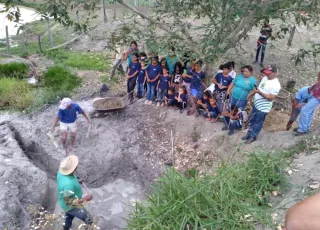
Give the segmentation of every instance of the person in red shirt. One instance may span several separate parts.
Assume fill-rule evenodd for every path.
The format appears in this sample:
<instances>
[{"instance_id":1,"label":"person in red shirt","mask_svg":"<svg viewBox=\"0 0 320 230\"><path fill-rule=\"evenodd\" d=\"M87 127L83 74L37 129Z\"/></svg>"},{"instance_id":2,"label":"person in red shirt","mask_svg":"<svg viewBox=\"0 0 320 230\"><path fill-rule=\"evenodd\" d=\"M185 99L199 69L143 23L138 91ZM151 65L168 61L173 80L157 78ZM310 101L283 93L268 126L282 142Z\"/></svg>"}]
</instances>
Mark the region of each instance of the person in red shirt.
<instances>
[{"instance_id":1,"label":"person in red shirt","mask_svg":"<svg viewBox=\"0 0 320 230\"><path fill-rule=\"evenodd\" d=\"M318 78L318 82L315 84L310 88L310 93L312 97L306 104L302 106L300 116L298 128L297 132L293 135L298 136L300 136L305 134L308 132L311 125L312 120L313 116L313 112L320 103L320 73L319 71Z\"/></svg>"}]
</instances>

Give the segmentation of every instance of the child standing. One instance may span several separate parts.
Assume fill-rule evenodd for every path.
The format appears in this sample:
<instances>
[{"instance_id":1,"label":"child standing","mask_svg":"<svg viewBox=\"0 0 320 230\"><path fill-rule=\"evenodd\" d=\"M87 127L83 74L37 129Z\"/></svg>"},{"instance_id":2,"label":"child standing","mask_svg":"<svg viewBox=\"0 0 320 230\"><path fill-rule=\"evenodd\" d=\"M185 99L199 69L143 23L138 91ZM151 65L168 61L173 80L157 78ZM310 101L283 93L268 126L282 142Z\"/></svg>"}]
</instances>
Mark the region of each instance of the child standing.
<instances>
[{"instance_id":1,"label":"child standing","mask_svg":"<svg viewBox=\"0 0 320 230\"><path fill-rule=\"evenodd\" d=\"M165 96L165 105L168 106L174 106L176 104L175 93L175 89L174 87L170 87L167 94Z\"/></svg>"},{"instance_id":2,"label":"child standing","mask_svg":"<svg viewBox=\"0 0 320 230\"><path fill-rule=\"evenodd\" d=\"M137 96L139 99L143 97L144 93L144 86L146 82L145 70L146 68L145 64L145 60L143 59L141 59L140 62L141 67L139 73L138 72L137 83Z\"/></svg>"},{"instance_id":3,"label":"child standing","mask_svg":"<svg viewBox=\"0 0 320 230\"><path fill-rule=\"evenodd\" d=\"M206 119L211 122L216 122L218 118L219 118L221 114L220 110L217 105L216 101L212 96L209 100L209 105L208 103L206 109L203 113L204 116L208 118Z\"/></svg>"},{"instance_id":4,"label":"child standing","mask_svg":"<svg viewBox=\"0 0 320 230\"><path fill-rule=\"evenodd\" d=\"M225 113L224 116L224 121L226 126L221 130L230 130L228 134L231 135L233 135L236 129L241 129L244 122L246 122L248 118L247 113L244 111L239 110L237 106L233 105L231 107L231 112L229 113Z\"/></svg>"},{"instance_id":5,"label":"child standing","mask_svg":"<svg viewBox=\"0 0 320 230\"><path fill-rule=\"evenodd\" d=\"M137 53L133 53L132 57L132 61L130 63L128 67L127 75L126 80L127 78L127 93L128 91L130 101L133 101L133 92L136 84L137 76L139 73L141 66L140 68L140 64L138 60L139 57Z\"/></svg>"},{"instance_id":6,"label":"child standing","mask_svg":"<svg viewBox=\"0 0 320 230\"><path fill-rule=\"evenodd\" d=\"M145 104L151 105L154 99L155 95L156 88L158 79L159 79L161 72L161 67L159 64L158 58L157 56L153 56L151 60L151 64L149 64L145 71L147 83L147 99L145 102Z\"/></svg>"},{"instance_id":7,"label":"child standing","mask_svg":"<svg viewBox=\"0 0 320 230\"><path fill-rule=\"evenodd\" d=\"M176 92L175 102L178 110L179 109L180 109L180 113L184 113L183 112L186 107L187 101L187 95L186 88L185 86L181 86L180 88L179 86L179 90L177 94Z\"/></svg>"},{"instance_id":8,"label":"child standing","mask_svg":"<svg viewBox=\"0 0 320 230\"><path fill-rule=\"evenodd\" d=\"M176 90L178 91L179 88L181 83L181 77L184 71L184 70L181 63L179 62L178 61L175 65L173 74L172 75L172 80L171 85L175 87L175 91Z\"/></svg>"},{"instance_id":9,"label":"child standing","mask_svg":"<svg viewBox=\"0 0 320 230\"><path fill-rule=\"evenodd\" d=\"M202 114L206 109L207 108L207 104L209 104L209 101L212 96L211 95L209 91L205 91L203 95L200 99L198 99L196 107L197 111L196 116L198 116Z\"/></svg>"},{"instance_id":10,"label":"child standing","mask_svg":"<svg viewBox=\"0 0 320 230\"><path fill-rule=\"evenodd\" d=\"M163 67L162 68L162 75L160 76L160 80L158 81L157 90L157 106L159 107L161 102L161 106L164 106L164 96L166 95L169 88L169 85L171 81L171 76L169 75L169 71L167 66Z\"/></svg>"}]
</instances>

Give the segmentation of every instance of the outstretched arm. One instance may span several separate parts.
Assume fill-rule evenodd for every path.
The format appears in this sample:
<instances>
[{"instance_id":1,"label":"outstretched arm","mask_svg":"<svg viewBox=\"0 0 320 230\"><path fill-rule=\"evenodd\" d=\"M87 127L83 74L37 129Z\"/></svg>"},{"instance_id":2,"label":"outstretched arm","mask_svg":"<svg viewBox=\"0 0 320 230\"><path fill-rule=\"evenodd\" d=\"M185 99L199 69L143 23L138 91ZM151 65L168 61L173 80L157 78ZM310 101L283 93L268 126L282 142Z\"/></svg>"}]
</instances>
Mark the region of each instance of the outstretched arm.
<instances>
[{"instance_id":1,"label":"outstretched arm","mask_svg":"<svg viewBox=\"0 0 320 230\"><path fill-rule=\"evenodd\" d=\"M86 118L89 124L91 124L91 121L85 112L86 111L82 111L82 115Z\"/></svg>"}]
</instances>

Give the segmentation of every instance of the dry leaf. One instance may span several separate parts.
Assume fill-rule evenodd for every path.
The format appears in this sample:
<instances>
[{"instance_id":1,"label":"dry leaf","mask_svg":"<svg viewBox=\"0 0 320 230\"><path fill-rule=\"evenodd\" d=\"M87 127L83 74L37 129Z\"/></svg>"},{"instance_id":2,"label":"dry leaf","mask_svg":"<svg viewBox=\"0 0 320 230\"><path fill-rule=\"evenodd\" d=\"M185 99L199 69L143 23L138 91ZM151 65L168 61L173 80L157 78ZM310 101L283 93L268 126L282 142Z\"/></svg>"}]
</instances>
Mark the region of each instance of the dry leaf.
<instances>
[{"instance_id":1,"label":"dry leaf","mask_svg":"<svg viewBox=\"0 0 320 230\"><path fill-rule=\"evenodd\" d=\"M292 170L288 170L288 174L290 175L294 172Z\"/></svg>"}]
</instances>

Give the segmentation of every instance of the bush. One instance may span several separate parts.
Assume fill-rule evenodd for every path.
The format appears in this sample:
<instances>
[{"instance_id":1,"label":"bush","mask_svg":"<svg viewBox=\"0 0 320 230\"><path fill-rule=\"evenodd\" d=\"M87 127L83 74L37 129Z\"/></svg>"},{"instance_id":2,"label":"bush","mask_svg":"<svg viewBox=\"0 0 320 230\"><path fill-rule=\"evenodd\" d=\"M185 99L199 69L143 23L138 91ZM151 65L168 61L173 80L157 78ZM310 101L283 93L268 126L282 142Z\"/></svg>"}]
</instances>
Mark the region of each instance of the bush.
<instances>
[{"instance_id":1,"label":"bush","mask_svg":"<svg viewBox=\"0 0 320 230\"><path fill-rule=\"evenodd\" d=\"M145 203L138 202L134 211L131 215L128 221L129 229L254 229L255 224L259 222L266 225L271 225L271 216L268 212L268 198L271 192L278 189L278 186L285 184L285 174L283 171L284 166L279 157L275 157L268 154L254 154L249 157L248 162L239 164L229 165L224 165L216 171L216 175L206 175L203 177L198 177L195 171L190 170L187 177L173 169L169 170L165 175L159 178L152 188Z\"/></svg>"},{"instance_id":2,"label":"bush","mask_svg":"<svg viewBox=\"0 0 320 230\"><path fill-rule=\"evenodd\" d=\"M29 107L32 103L32 95L29 87L27 83L24 81L13 78L0 78L0 108L8 108L21 109L25 109Z\"/></svg>"},{"instance_id":3,"label":"bush","mask_svg":"<svg viewBox=\"0 0 320 230\"><path fill-rule=\"evenodd\" d=\"M11 77L15 77L19 79L22 79L27 77L28 70L29 70L27 65L23 63L20 63L15 62L11 63L5 64L0 64L0 76Z\"/></svg>"},{"instance_id":4,"label":"bush","mask_svg":"<svg viewBox=\"0 0 320 230\"><path fill-rule=\"evenodd\" d=\"M81 80L70 72L64 68L59 66L55 66L50 68L49 69L44 75L44 83L45 87L49 87L54 89L55 90L69 91L71 92L77 87L81 84Z\"/></svg>"}]
</instances>

